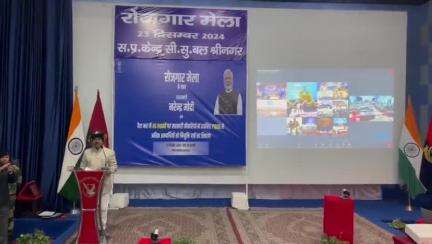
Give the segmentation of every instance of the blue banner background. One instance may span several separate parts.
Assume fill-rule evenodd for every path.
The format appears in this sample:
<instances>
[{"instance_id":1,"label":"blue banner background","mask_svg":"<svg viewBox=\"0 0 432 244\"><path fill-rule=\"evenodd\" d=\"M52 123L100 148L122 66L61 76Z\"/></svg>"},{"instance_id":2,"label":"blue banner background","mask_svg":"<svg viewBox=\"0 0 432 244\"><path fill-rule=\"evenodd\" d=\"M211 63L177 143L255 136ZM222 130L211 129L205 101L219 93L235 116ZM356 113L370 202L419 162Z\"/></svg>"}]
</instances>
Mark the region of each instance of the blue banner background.
<instances>
[{"instance_id":1,"label":"blue banner background","mask_svg":"<svg viewBox=\"0 0 432 244\"><path fill-rule=\"evenodd\" d=\"M167 166L181 167L186 166L244 166L246 155L245 129L246 95L246 56L247 34L247 11L240 10L120 6L116 6L115 25L115 56L116 60L115 75L115 146L119 165ZM227 68L233 72L233 89L241 95L243 115L214 115L215 103L219 93L224 91L224 72ZM228 107L233 109L235 96L225 96ZM199 126L185 128L185 125Z\"/></svg>"},{"instance_id":2,"label":"blue banner background","mask_svg":"<svg viewBox=\"0 0 432 244\"><path fill-rule=\"evenodd\" d=\"M171 166L244 166L246 156L245 129L246 93L246 61L198 61L135 59L116 59L115 130L115 147L119 164L124 165ZM224 90L223 73L226 68L231 69L234 75L234 90L241 94L242 100L243 115L213 115L215 103L218 94ZM136 128L146 124L163 124L166 123L200 123L223 124L225 128L220 130L204 129L152 129ZM187 73L199 73L199 83L186 83L186 90L178 89L177 83L165 82L163 74L168 71L172 72ZM207 144L208 155L160 155L164 147L169 146L169 142L198 142L190 154L205 154ZM151 139L154 131L161 133L172 132L211 133L211 139ZM175 101L179 102L192 101L196 104L193 112L177 112L169 111L168 103ZM167 142L157 146L158 153L154 153L154 142ZM188 95L186 100L176 99L176 95Z\"/></svg>"}]
</instances>

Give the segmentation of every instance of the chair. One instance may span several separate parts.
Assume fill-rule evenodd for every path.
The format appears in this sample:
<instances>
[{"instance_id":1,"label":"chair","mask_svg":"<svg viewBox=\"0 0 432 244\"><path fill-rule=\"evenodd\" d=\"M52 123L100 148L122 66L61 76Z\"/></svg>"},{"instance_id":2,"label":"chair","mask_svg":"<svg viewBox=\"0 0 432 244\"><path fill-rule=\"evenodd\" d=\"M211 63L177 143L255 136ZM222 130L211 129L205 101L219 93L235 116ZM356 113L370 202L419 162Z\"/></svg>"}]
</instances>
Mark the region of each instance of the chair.
<instances>
[{"instance_id":1,"label":"chair","mask_svg":"<svg viewBox=\"0 0 432 244\"><path fill-rule=\"evenodd\" d=\"M40 208L41 202L43 196L36 183L37 182L33 180L28 182L22 187L16 198L17 205L18 204L23 204L28 205L26 204L31 204L32 208L32 213L36 215Z\"/></svg>"}]
</instances>

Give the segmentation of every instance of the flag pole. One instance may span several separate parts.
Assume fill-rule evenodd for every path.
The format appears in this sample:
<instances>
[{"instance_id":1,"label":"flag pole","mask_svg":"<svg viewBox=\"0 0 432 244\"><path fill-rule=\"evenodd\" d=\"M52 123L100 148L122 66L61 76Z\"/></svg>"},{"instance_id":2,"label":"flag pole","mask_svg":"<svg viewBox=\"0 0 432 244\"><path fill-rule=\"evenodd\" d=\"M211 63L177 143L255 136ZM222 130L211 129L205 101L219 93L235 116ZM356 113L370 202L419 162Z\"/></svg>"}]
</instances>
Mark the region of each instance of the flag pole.
<instances>
[{"instance_id":1,"label":"flag pole","mask_svg":"<svg viewBox=\"0 0 432 244\"><path fill-rule=\"evenodd\" d=\"M76 202L74 199L73 203L72 208L70 212L71 215L77 215L81 212L80 211L76 206ZM75 85L74 90L75 96L78 92L78 86L76 86Z\"/></svg>"},{"instance_id":2,"label":"flag pole","mask_svg":"<svg viewBox=\"0 0 432 244\"><path fill-rule=\"evenodd\" d=\"M80 211L77 207L76 209L76 201L73 201L73 205L70 213L72 215L77 215L81 212Z\"/></svg>"},{"instance_id":3,"label":"flag pole","mask_svg":"<svg viewBox=\"0 0 432 244\"><path fill-rule=\"evenodd\" d=\"M411 195L408 187L407 186L408 198L408 204L405 208L406 211L408 212L412 212L413 210L411 203L411 198L410 194Z\"/></svg>"}]
</instances>

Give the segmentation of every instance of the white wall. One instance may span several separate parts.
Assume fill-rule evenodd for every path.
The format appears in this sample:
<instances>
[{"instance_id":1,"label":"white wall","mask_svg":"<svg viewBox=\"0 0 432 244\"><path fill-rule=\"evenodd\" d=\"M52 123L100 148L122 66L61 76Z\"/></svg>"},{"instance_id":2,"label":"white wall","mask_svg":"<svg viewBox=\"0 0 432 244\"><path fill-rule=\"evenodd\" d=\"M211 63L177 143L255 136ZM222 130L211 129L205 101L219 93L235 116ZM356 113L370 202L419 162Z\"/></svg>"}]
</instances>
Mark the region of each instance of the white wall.
<instances>
[{"instance_id":1,"label":"white wall","mask_svg":"<svg viewBox=\"0 0 432 244\"><path fill-rule=\"evenodd\" d=\"M115 179L116 183L183 183L206 184L241 184L247 182L254 184L367 184L397 183L397 149L375 149L330 150L256 149L256 138L255 70L265 67L305 68L394 68L396 72L396 88L395 101L396 111L395 146L397 142L402 119L405 84L406 30L407 21L406 14L401 12L272 9L250 8L248 12L248 120L247 133L248 139L247 168L196 168L192 169L154 168L121 168ZM111 138L113 135L113 82L114 4L74 1L74 79L80 93L80 99L85 125L88 125L98 88L100 91Z\"/></svg>"}]
</instances>

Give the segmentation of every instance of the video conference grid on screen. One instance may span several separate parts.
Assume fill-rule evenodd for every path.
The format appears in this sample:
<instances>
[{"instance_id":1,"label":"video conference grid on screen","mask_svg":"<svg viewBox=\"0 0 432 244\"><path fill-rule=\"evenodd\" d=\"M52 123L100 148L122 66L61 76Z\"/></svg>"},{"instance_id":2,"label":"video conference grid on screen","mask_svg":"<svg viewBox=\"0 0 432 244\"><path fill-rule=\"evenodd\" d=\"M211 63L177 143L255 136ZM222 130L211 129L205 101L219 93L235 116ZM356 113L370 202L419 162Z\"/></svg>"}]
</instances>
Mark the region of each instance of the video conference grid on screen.
<instances>
[{"instance_id":1,"label":"video conference grid on screen","mask_svg":"<svg viewBox=\"0 0 432 244\"><path fill-rule=\"evenodd\" d=\"M394 71L390 69L307 69L287 70L258 70L256 87L257 111L257 148L393 148L394 95Z\"/></svg>"}]
</instances>

